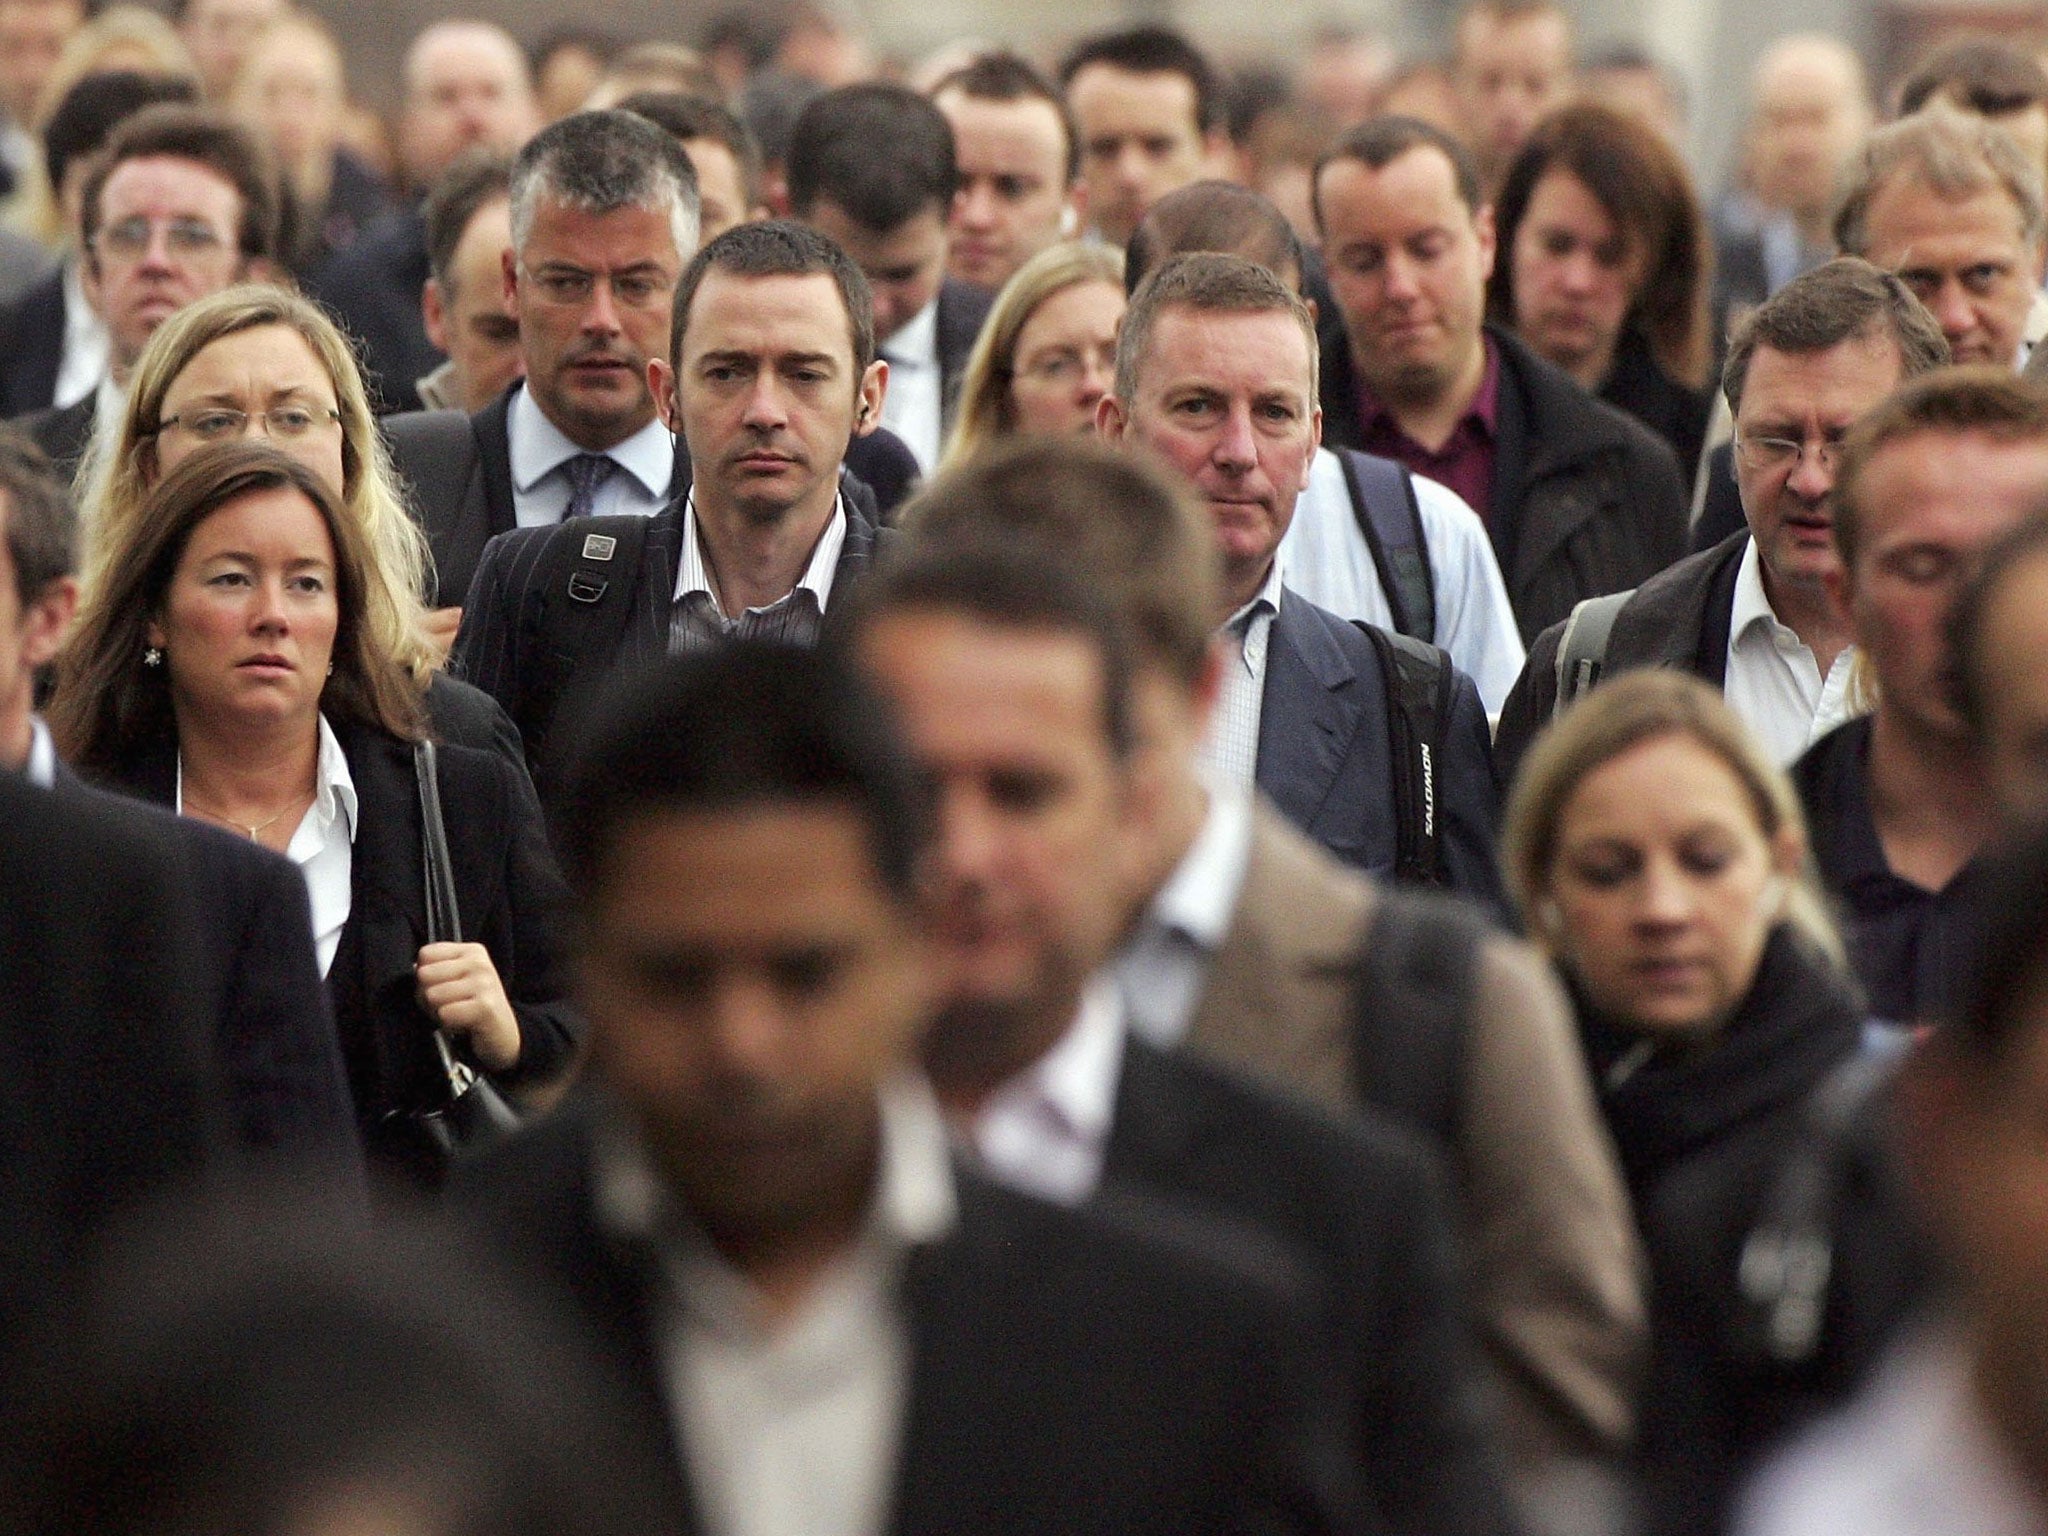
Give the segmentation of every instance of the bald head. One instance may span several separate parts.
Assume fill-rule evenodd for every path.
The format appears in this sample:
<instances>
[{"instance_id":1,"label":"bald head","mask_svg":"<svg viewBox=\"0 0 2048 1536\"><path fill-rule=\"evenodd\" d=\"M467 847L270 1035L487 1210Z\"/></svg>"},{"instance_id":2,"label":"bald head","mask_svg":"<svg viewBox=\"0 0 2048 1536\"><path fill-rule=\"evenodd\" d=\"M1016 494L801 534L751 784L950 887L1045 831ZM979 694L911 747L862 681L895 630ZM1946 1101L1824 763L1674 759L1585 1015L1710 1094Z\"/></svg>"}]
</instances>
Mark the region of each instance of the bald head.
<instances>
[{"instance_id":1,"label":"bald head","mask_svg":"<svg viewBox=\"0 0 2048 1536\"><path fill-rule=\"evenodd\" d=\"M1794 34L1776 40L1760 58L1753 79L1753 114L1750 145L1752 177L1757 195L1769 206L1792 214L1815 244L1823 244L1838 178L1874 120L1866 77L1858 56L1837 39L1821 34Z\"/></svg>"},{"instance_id":2,"label":"bald head","mask_svg":"<svg viewBox=\"0 0 2048 1536\"><path fill-rule=\"evenodd\" d=\"M401 155L408 180L416 187L428 187L464 151L481 145L507 155L514 153L540 126L527 59L511 35L493 23L459 19L436 22L420 33L408 51L404 65L405 99L401 132Z\"/></svg>"}]
</instances>

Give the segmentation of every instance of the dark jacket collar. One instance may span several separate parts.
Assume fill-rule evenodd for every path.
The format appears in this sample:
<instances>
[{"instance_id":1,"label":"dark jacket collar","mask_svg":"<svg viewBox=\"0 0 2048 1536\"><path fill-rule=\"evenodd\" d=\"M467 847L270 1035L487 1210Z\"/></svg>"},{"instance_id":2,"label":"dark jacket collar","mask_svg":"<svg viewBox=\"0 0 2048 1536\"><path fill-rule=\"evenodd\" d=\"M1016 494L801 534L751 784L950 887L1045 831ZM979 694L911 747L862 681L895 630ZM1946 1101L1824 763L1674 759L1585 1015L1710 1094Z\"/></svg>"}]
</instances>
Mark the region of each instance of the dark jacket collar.
<instances>
[{"instance_id":1,"label":"dark jacket collar","mask_svg":"<svg viewBox=\"0 0 2048 1536\"><path fill-rule=\"evenodd\" d=\"M1745 529L1703 552L1687 557L1644 583L1618 614L1609 640L1606 669L1610 674L1638 666L1661 666L1692 672L1719 688L1724 686L1735 586L1750 536Z\"/></svg>"}]
</instances>

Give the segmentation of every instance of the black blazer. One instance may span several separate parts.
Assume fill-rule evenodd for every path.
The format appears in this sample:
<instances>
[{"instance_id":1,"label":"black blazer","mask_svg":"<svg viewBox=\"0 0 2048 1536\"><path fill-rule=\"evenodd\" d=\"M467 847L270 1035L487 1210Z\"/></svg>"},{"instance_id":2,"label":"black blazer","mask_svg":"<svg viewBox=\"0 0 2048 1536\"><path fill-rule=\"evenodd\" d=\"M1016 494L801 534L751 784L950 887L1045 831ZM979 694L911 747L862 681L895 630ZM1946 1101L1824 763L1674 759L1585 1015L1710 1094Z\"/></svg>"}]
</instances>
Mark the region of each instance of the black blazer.
<instances>
[{"instance_id":1,"label":"black blazer","mask_svg":"<svg viewBox=\"0 0 2048 1536\"><path fill-rule=\"evenodd\" d=\"M1257 751L1256 783L1295 825L1345 863L1374 873L1390 873L1396 861L1397 816L1394 802L1389 702L1379 655L1364 633L1285 588L1269 639ZM1499 812L1486 717L1472 681L1459 673L1437 792L1445 817L1442 848L1453 887L1505 910L1505 900L1494 861Z\"/></svg>"},{"instance_id":2,"label":"black blazer","mask_svg":"<svg viewBox=\"0 0 2048 1536\"><path fill-rule=\"evenodd\" d=\"M958 1175L958 1223L942 1241L913 1250L904 1284L912 1367L889 1524L893 1536L1134 1536L1358 1530L1340 1446L1331 1440L1330 1402L1299 1317L1316 1299L1282 1257L1251 1240L1232 1252L1227 1235L1176 1213L1128 1201L1109 1209L1065 1210ZM457 1196L479 1235L556 1315L577 1317L607 1359L617 1381L614 1450L623 1464L664 1490L665 1506L647 1528L689 1533L701 1529L655 1352L654 1257L600 1227L594 1216L587 1106L573 1107L532 1128L460 1177Z\"/></svg>"},{"instance_id":3,"label":"black blazer","mask_svg":"<svg viewBox=\"0 0 2048 1536\"><path fill-rule=\"evenodd\" d=\"M66 407L51 406L32 412L16 421L14 425L27 434L50 460L59 477L68 484L75 478L79 465L91 443L96 417L97 391Z\"/></svg>"},{"instance_id":4,"label":"black blazer","mask_svg":"<svg viewBox=\"0 0 2048 1536\"><path fill-rule=\"evenodd\" d=\"M305 285L309 294L329 309L354 341L372 402L380 411L418 409L415 382L445 360L426 336L422 307L423 286L430 273L424 219L417 206L397 212L363 230L357 239L309 276Z\"/></svg>"},{"instance_id":5,"label":"black blazer","mask_svg":"<svg viewBox=\"0 0 2048 1536\"><path fill-rule=\"evenodd\" d=\"M1457 1258L1434 1167L1423 1148L1373 1115L1342 1122L1186 1054L1165 1052L1134 1036L1128 1037L1103 1175L1109 1187L1123 1186L1234 1221L1281 1241L1326 1289L1332 1357L1350 1389L1355 1453L1368 1499L1388 1529L1445 1536L1512 1531L1500 1459L1460 1304Z\"/></svg>"},{"instance_id":6,"label":"black blazer","mask_svg":"<svg viewBox=\"0 0 2048 1536\"><path fill-rule=\"evenodd\" d=\"M996 298L992 290L948 277L942 280L935 318L935 350L941 373L942 434L950 431L956 413L958 398L970 354Z\"/></svg>"},{"instance_id":7,"label":"black blazer","mask_svg":"<svg viewBox=\"0 0 2048 1536\"><path fill-rule=\"evenodd\" d=\"M52 406L63 356L67 311L61 264L0 310L0 417L15 417Z\"/></svg>"},{"instance_id":8,"label":"black blazer","mask_svg":"<svg viewBox=\"0 0 2048 1536\"><path fill-rule=\"evenodd\" d=\"M194 897L195 941L190 957L192 995L210 1030L237 1140L244 1149L333 1168L339 1181L359 1193L362 1172L361 1149L335 1029L312 943L305 883L298 870L284 858L211 826L92 788L60 764L53 789L59 798L113 820L137 823L165 837L180 859L182 887Z\"/></svg>"},{"instance_id":9,"label":"black blazer","mask_svg":"<svg viewBox=\"0 0 2048 1536\"><path fill-rule=\"evenodd\" d=\"M351 910L326 981L359 1126L376 1152L383 1122L392 1111L431 1107L446 1098L446 1083L433 1047L431 1022L417 1002L413 965L427 939L422 832L412 748L384 733L355 727L336 727L360 806L351 864ZM493 1079L506 1087L550 1077L566 1068L581 1032L580 1017L567 1001L568 893L550 852L532 795L499 754L449 744L439 751L439 778L463 938L487 946L519 1020L522 1048L518 1065ZM175 742L164 741L140 750L122 767L121 782L139 796L168 806L175 799Z\"/></svg>"}]
</instances>

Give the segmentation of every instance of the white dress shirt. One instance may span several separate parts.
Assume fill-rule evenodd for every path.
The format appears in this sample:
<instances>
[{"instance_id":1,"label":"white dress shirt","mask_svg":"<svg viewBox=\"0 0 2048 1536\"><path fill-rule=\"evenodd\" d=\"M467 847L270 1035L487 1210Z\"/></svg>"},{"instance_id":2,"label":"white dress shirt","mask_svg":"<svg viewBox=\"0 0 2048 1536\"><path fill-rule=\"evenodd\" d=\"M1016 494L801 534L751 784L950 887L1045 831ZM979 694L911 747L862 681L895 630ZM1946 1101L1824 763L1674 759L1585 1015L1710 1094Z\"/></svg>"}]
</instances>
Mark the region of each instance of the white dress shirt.
<instances>
[{"instance_id":1,"label":"white dress shirt","mask_svg":"<svg viewBox=\"0 0 2048 1536\"><path fill-rule=\"evenodd\" d=\"M56 756L53 739L44 720L38 715L31 717L31 743L23 771L28 783L40 788L51 789L55 787Z\"/></svg>"},{"instance_id":2,"label":"white dress shirt","mask_svg":"<svg viewBox=\"0 0 2048 1536\"><path fill-rule=\"evenodd\" d=\"M1252 795L1240 786L1209 787L1207 812L1193 842L1142 918L1114 964L1132 1031L1150 1043L1169 1048L1184 1039L1206 984L1209 967L1232 926L1249 859L1252 829Z\"/></svg>"},{"instance_id":3,"label":"white dress shirt","mask_svg":"<svg viewBox=\"0 0 2048 1536\"><path fill-rule=\"evenodd\" d=\"M933 474L941 451L943 382L937 350L936 324L937 296L878 348L890 366L881 423L905 442L925 475Z\"/></svg>"},{"instance_id":4,"label":"white dress shirt","mask_svg":"<svg viewBox=\"0 0 2048 1536\"><path fill-rule=\"evenodd\" d=\"M1435 597L1435 641L1474 682L1489 716L1497 716L1525 662L1525 652L1489 535L1477 514L1452 490L1422 475L1413 480ZM1369 545L1360 529L1339 458L1328 449L1319 449L1279 553L1289 588L1340 617L1391 628L1392 616Z\"/></svg>"},{"instance_id":5,"label":"white dress shirt","mask_svg":"<svg viewBox=\"0 0 2048 1536\"><path fill-rule=\"evenodd\" d=\"M345 756L324 714L319 717L315 797L294 832L284 854L299 867L307 885L315 946L321 975L326 976L338 948L341 934L352 909L352 845L358 824L358 799ZM177 768L176 810L183 815L182 758Z\"/></svg>"},{"instance_id":6,"label":"white dress shirt","mask_svg":"<svg viewBox=\"0 0 2048 1536\"><path fill-rule=\"evenodd\" d=\"M572 493L565 464L587 451L571 441L546 415L524 386L515 391L508 414L509 451L516 521L519 527L550 526L561 522ZM675 441L658 416L633 435L604 452L621 467L594 491L593 515L658 513L664 507L675 465Z\"/></svg>"},{"instance_id":7,"label":"white dress shirt","mask_svg":"<svg viewBox=\"0 0 2048 1536\"><path fill-rule=\"evenodd\" d=\"M90 395L108 373L111 341L103 321L95 314L85 298L78 260L67 259L62 269L65 316L63 348L52 404L60 408L72 405Z\"/></svg>"},{"instance_id":8,"label":"white dress shirt","mask_svg":"<svg viewBox=\"0 0 2048 1536\"><path fill-rule=\"evenodd\" d=\"M2048 1536L2048 1511L2015 1465L1977 1401L1963 1347L1951 1331L1940 1327L1906 1339L1850 1407L1803 1437L1766 1467L1752 1484L1734 1528L1743 1536Z\"/></svg>"},{"instance_id":9,"label":"white dress shirt","mask_svg":"<svg viewBox=\"0 0 2048 1536\"><path fill-rule=\"evenodd\" d=\"M1260 591L1219 629L1226 656L1219 698L1199 754L1198 766L1213 783L1250 788L1255 782L1259 734L1270 632L1284 588L1282 563L1276 558Z\"/></svg>"},{"instance_id":10,"label":"white dress shirt","mask_svg":"<svg viewBox=\"0 0 2048 1536\"><path fill-rule=\"evenodd\" d=\"M838 500L796 586L770 605L747 608L738 616L727 615L703 551L692 491L686 500L682 544L670 623L669 648L673 655L717 646L728 639L739 638L806 646L815 644L834 584L849 525L843 499Z\"/></svg>"},{"instance_id":11,"label":"white dress shirt","mask_svg":"<svg viewBox=\"0 0 2048 1536\"><path fill-rule=\"evenodd\" d=\"M671 1201L637 1136L616 1114L600 1122L595 1169L597 1217L603 1229L656 1252L661 1276L652 1341L706 1536L882 1536L889 1518L912 1363L900 1288L905 1257L911 1245L937 1240L950 1230L957 1213L945 1126L923 1080L906 1075L881 1090L881 1148L873 1202L861 1235L816 1282L793 1316L772 1322L749 1280L727 1262Z\"/></svg>"},{"instance_id":12,"label":"white dress shirt","mask_svg":"<svg viewBox=\"0 0 2048 1536\"><path fill-rule=\"evenodd\" d=\"M1089 982L1075 1018L1065 1035L1041 1059L1000 1087L984 1105L964 1137L982 1168L998 1181L1058 1204L1077 1205L1090 1198L1099 1182L1113 1118L1124 1047L1124 1016L1117 982L1105 974Z\"/></svg>"},{"instance_id":13,"label":"white dress shirt","mask_svg":"<svg viewBox=\"0 0 2048 1536\"><path fill-rule=\"evenodd\" d=\"M1855 715L1851 693L1855 648L1844 648L1823 680L1811 649L1774 615L1763 587L1759 551L1753 538L1744 551L1735 582L1724 690L1728 704L1757 735L1780 765L1790 765L1818 738Z\"/></svg>"}]
</instances>

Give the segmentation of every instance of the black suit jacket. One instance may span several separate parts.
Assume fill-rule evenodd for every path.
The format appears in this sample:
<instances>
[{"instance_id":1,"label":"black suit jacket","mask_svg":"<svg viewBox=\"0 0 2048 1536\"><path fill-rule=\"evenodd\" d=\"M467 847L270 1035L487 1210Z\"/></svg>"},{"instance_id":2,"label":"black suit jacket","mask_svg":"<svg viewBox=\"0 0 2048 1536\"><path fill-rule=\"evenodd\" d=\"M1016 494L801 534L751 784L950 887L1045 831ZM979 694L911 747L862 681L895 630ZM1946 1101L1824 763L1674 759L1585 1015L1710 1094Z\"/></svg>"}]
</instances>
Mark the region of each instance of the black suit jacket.
<instances>
[{"instance_id":1,"label":"black suit jacket","mask_svg":"<svg viewBox=\"0 0 2048 1536\"><path fill-rule=\"evenodd\" d=\"M0 311L0 417L15 417L52 406L63 356L67 310L61 263Z\"/></svg>"},{"instance_id":2,"label":"black suit jacket","mask_svg":"<svg viewBox=\"0 0 2048 1536\"><path fill-rule=\"evenodd\" d=\"M305 881L291 862L222 830L93 788L60 765L53 790L60 799L163 835L179 857L182 887L194 897L195 941L190 955L192 995L210 1028L238 1142L246 1149L334 1169L339 1180L360 1192L361 1150L333 1021L312 945Z\"/></svg>"},{"instance_id":3,"label":"black suit jacket","mask_svg":"<svg viewBox=\"0 0 2048 1536\"><path fill-rule=\"evenodd\" d=\"M1390 1530L1448 1536L1513 1529L1493 1430L1483 1404L1458 1293L1457 1261L1433 1166L1422 1148L1374 1117L1342 1123L1191 1056L1163 1051L1134 1036L1127 1039L1104 1170L1104 1180L1235 1221L1281 1241L1325 1286L1332 1357L1350 1387L1355 1451L1369 1501Z\"/></svg>"},{"instance_id":4,"label":"black suit jacket","mask_svg":"<svg viewBox=\"0 0 2048 1536\"><path fill-rule=\"evenodd\" d=\"M941 373L942 433L950 431L969 356L992 307L995 295L992 290L948 277L943 280L938 296L935 323L935 350Z\"/></svg>"},{"instance_id":5,"label":"black suit jacket","mask_svg":"<svg viewBox=\"0 0 2048 1536\"><path fill-rule=\"evenodd\" d=\"M96 417L97 391L66 407L48 407L30 413L13 423L31 438L49 459L61 479L68 483L75 478L78 467L91 443Z\"/></svg>"},{"instance_id":6,"label":"black suit jacket","mask_svg":"<svg viewBox=\"0 0 2048 1536\"><path fill-rule=\"evenodd\" d=\"M365 229L358 239L312 274L306 282L308 293L329 308L355 342L373 405L381 411L415 410L420 406L414 382L445 360L426 336L422 307L423 286L430 273L424 219L417 206L397 212Z\"/></svg>"},{"instance_id":7,"label":"black suit jacket","mask_svg":"<svg viewBox=\"0 0 2048 1536\"><path fill-rule=\"evenodd\" d=\"M1184 1533L1280 1533L1380 1528L1356 1522L1340 1448L1331 1440L1325 1380L1299 1316L1318 1303L1303 1277L1253 1237L1232 1253L1228 1234L1158 1208L1122 1201L1114 1209L1064 1210L959 1175L957 1224L946 1238L912 1251L903 1287L912 1365L888 1529L896 1536L1180 1536ZM466 1175L459 1197L481 1235L558 1315L577 1317L608 1359L619 1389L612 1419L620 1459L666 1489L665 1531L701 1529L657 1359L653 1255L602 1227L594 1216L588 1118L580 1106L529 1130Z\"/></svg>"},{"instance_id":8,"label":"black suit jacket","mask_svg":"<svg viewBox=\"0 0 2048 1536\"><path fill-rule=\"evenodd\" d=\"M202 1004L189 980L198 941L179 852L166 831L0 773L0 1065L0 1352L13 1341L31 1303L46 1299L109 1219L163 1194L212 1165L227 1144L227 1117Z\"/></svg>"},{"instance_id":9,"label":"black suit jacket","mask_svg":"<svg viewBox=\"0 0 2048 1536\"><path fill-rule=\"evenodd\" d=\"M1294 824L1342 861L1382 875L1395 867L1397 830L1388 695L1378 654L1370 640L1350 624L1285 588L1270 631L1257 750L1256 783ZM1485 714L1472 681L1459 673L1437 788L1444 814L1443 853L1454 888L1504 909L1505 900L1494 861L1499 809Z\"/></svg>"},{"instance_id":10,"label":"black suit jacket","mask_svg":"<svg viewBox=\"0 0 2048 1536\"><path fill-rule=\"evenodd\" d=\"M434 560L437 593L430 595L430 606L460 603L469 591L486 543L518 527L511 470L508 419L515 385L479 412L469 415L456 411L419 411L386 417L382 423L398 470L412 491L414 516L427 533ZM915 486L918 465L909 451L895 435L879 429L850 441L845 463L856 479L876 490L878 509L885 517ZM691 481L691 464L686 444L679 437L667 495L679 497Z\"/></svg>"}]
</instances>

